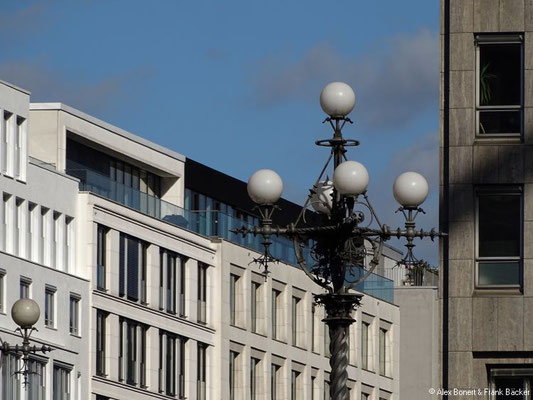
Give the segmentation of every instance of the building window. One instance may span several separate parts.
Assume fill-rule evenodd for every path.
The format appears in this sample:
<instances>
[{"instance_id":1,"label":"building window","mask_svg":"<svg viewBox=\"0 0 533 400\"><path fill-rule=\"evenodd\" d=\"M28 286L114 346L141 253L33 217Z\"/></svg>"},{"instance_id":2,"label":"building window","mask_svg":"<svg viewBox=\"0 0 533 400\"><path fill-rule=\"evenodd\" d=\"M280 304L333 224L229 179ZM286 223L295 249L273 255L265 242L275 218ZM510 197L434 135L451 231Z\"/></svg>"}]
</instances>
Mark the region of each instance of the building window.
<instances>
[{"instance_id":1,"label":"building window","mask_svg":"<svg viewBox=\"0 0 533 400\"><path fill-rule=\"evenodd\" d=\"M251 358L250 369L250 390L251 398L252 400L256 399L257 393L258 374L257 372L260 361L259 359L253 357Z\"/></svg>"},{"instance_id":2,"label":"building window","mask_svg":"<svg viewBox=\"0 0 533 400\"><path fill-rule=\"evenodd\" d=\"M183 317L185 316L185 289L186 285L185 274L185 260L181 255L165 249L160 249L160 309L172 314L178 314Z\"/></svg>"},{"instance_id":3,"label":"building window","mask_svg":"<svg viewBox=\"0 0 533 400\"><path fill-rule=\"evenodd\" d=\"M197 400L206 400L206 372L207 374L206 357L207 345L203 343L198 342L197 349Z\"/></svg>"},{"instance_id":4,"label":"building window","mask_svg":"<svg viewBox=\"0 0 533 400\"><path fill-rule=\"evenodd\" d=\"M10 140L9 139L12 124L12 120L13 114L4 110L3 114L2 123L1 135L2 135L1 151L1 155L2 173L7 175L9 166L8 156L9 152L8 149Z\"/></svg>"},{"instance_id":5,"label":"building window","mask_svg":"<svg viewBox=\"0 0 533 400\"><path fill-rule=\"evenodd\" d=\"M41 206L40 215L40 225L39 256L39 261L45 265L50 266L50 262L49 239L50 238L49 231L49 209Z\"/></svg>"},{"instance_id":6,"label":"building window","mask_svg":"<svg viewBox=\"0 0 533 400\"><path fill-rule=\"evenodd\" d=\"M20 399L21 385L20 378L20 374L16 374L19 370L19 357L12 354L5 354L1 356L2 380L2 386L1 391L2 395L2 399L15 399Z\"/></svg>"},{"instance_id":7,"label":"building window","mask_svg":"<svg viewBox=\"0 0 533 400\"><path fill-rule=\"evenodd\" d=\"M491 391L497 394L489 398L492 400L521 399L528 400L532 398L531 391L533 388L533 370L530 368L491 368L490 373L489 382Z\"/></svg>"},{"instance_id":8,"label":"building window","mask_svg":"<svg viewBox=\"0 0 533 400\"><path fill-rule=\"evenodd\" d=\"M60 234L60 222L61 214L54 211L53 214L52 230L51 239L52 239L51 244L51 254L50 258L51 262L51 266L56 268L60 267L58 260L60 256L61 252L59 251L59 247L61 242L59 238Z\"/></svg>"},{"instance_id":9,"label":"building window","mask_svg":"<svg viewBox=\"0 0 533 400\"><path fill-rule=\"evenodd\" d=\"M513 35L476 35L477 85L477 133L481 136L506 135L521 135L523 122L523 35L515 34Z\"/></svg>"},{"instance_id":10,"label":"building window","mask_svg":"<svg viewBox=\"0 0 533 400\"><path fill-rule=\"evenodd\" d=\"M28 259L33 261L37 261L37 247L38 241L36 225L36 217L37 205L34 203L28 202L28 213L26 231L26 255Z\"/></svg>"},{"instance_id":11,"label":"building window","mask_svg":"<svg viewBox=\"0 0 533 400\"><path fill-rule=\"evenodd\" d=\"M271 314L272 312L271 321L272 323L271 327L272 331L272 338L275 339L279 339L279 335L278 328L279 324L278 317L279 319L278 312L278 303L280 298L281 292L277 290L273 289L272 291L271 304Z\"/></svg>"},{"instance_id":12,"label":"building window","mask_svg":"<svg viewBox=\"0 0 533 400\"><path fill-rule=\"evenodd\" d=\"M146 303L146 255L148 244L131 236L122 233L120 234L119 255L119 295L133 301L137 302Z\"/></svg>"},{"instance_id":13,"label":"building window","mask_svg":"<svg viewBox=\"0 0 533 400\"><path fill-rule=\"evenodd\" d=\"M207 291L207 273L208 265L200 262L198 262L198 300L197 321L201 323L206 323L207 321L206 309Z\"/></svg>"},{"instance_id":14,"label":"building window","mask_svg":"<svg viewBox=\"0 0 533 400\"><path fill-rule=\"evenodd\" d=\"M369 330L370 324L366 322L362 322L361 329L361 359L362 357L361 364L363 369L370 369L369 354L370 347L369 342Z\"/></svg>"},{"instance_id":15,"label":"building window","mask_svg":"<svg viewBox=\"0 0 533 400\"><path fill-rule=\"evenodd\" d=\"M523 212L521 187L498 190L491 188L479 188L476 192L477 211L476 220L476 236L477 240L476 253L476 286L485 288L496 287L520 287L522 279L522 218Z\"/></svg>"},{"instance_id":16,"label":"building window","mask_svg":"<svg viewBox=\"0 0 533 400\"><path fill-rule=\"evenodd\" d=\"M5 291L6 271L4 270L0 270L0 313L6 312L5 311Z\"/></svg>"},{"instance_id":17,"label":"building window","mask_svg":"<svg viewBox=\"0 0 533 400\"><path fill-rule=\"evenodd\" d=\"M300 400L301 398L299 396L301 392L301 373L295 370L291 370L291 399L289 400Z\"/></svg>"},{"instance_id":18,"label":"building window","mask_svg":"<svg viewBox=\"0 0 533 400\"><path fill-rule=\"evenodd\" d=\"M77 336L80 334L79 323L80 323L79 318L80 312L79 314L79 309L80 297L77 295L71 294L69 303L70 305L70 312L69 325L70 333Z\"/></svg>"},{"instance_id":19,"label":"building window","mask_svg":"<svg viewBox=\"0 0 533 400\"><path fill-rule=\"evenodd\" d=\"M388 363L390 362L389 357L388 334L388 330L384 328L380 328L379 333L379 368L380 374L385 376L389 376L389 370Z\"/></svg>"},{"instance_id":20,"label":"building window","mask_svg":"<svg viewBox=\"0 0 533 400\"><path fill-rule=\"evenodd\" d=\"M27 397L28 400L42 400L46 399L46 389L45 384L46 380L45 371L45 363L35 360L31 359L28 362L28 369L29 373L28 380L28 384L26 387L28 396Z\"/></svg>"},{"instance_id":21,"label":"building window","mask_svg":"<svg viewBox=\"0 0 533 400\"><path fill-rule=\"evenodd\" d=\"M31 279L23 277L21 277L20 280L20 289L19 294L20 292L20 298L31 298L30 288L32 283Z\"/></svg>"},{"instance_id":22,"label":"building window","mask_svg":"<svg viewBox=\"0 0 533 400\"><path fill-rule=\"evenodd\" d=\"M13 238L13 254L20 256L24 256L23 247L23 237L24 215L23 210L24 204L24 200L20 198L16 198L15 203L14 221L13 225L14 229Z\"/></svg>"},{"instance_id":23,"label":"building window","mask_svg":"<svg viewBox=\"0 0 533 400\"><path fill-rule=\"evenodd\" d=\"M147 328L138 322L127 319L121 318L119 323L120 327L119 354L119 380L124 381L131 385L145 387L146 381L146 334Z\"/></svg>"},{"instance_id":24,"label":"building window","mask_svg":"<svg viewBox=\"0 0 533 400\"><path fill-rule=\"evenodd\" d=\"M101 376L106 376L106 322L107 314L101 310L97 310L96 315L96 375Z\"/></svg>"},{"instance_id":25,"label":"building window","mask_svg":"<svg viewBox=\"0 0 533 400\"><path fill-rule=\"evenodd\" d=\"M12 196L6 193L3 193L3 207L2 212L3 222L2 226L3 230L2 250L6 252L11 252L12 247L11 246L12 241L10 233L10 229L12 225Z\"/></svg>"},{"instance_id":26,"label":"building window","mask_svg":"<svg viewBox=\"0 0 533 400\"><path fill-rule=\"evenodd\" d=\"M160 331L159 338L159 391L169 396L178 396L179 399L184 397L185 350L185 339L171 333L164 331Z\"/></svg>"},{"instance_id":27,"label":"building window","mask_svg":"<svg viewBox=\"0 0 533 400\"><path fill-rule=\"evenodd\" d=\"M329 400L331 398L330 395L330 382L326 380L324 382L324 400Z\"/></svg>"},{"instance_id":28,"label":"building window","mask_svg":"<svg viewBox=\"0 0 533 400\"><path fill-rule=\"evenodd\" d=\"M230 325L236 326L237 319L238 291L238 284L239 276L232 274L230 276Z\"/></svg>"},{"instance_id":29,"label":"building window","mask_svg":"<svg viewBox=\"0 0 533 400\"><path fill-rule=\"evenodd\" d=\"M70 400L70 392L71 394L70 385L70 369L60 366L54 364L53 371L53 400Z\"/></svg>"},{"instance_id":30,"label":"building window","mask_svg":"<svg viewBox=\"0 0 533 400\"><path fill-rule=\"evenodd\" d=\"M229 382L230 396L230 400L235 400L236 398L236 376L237 370L236 361L239 354L237 352L231 351L230 350L229 365Z\"/></svg>"},{"instance_id":31,"label":"building window","mask_svg":"<svg viewBox=\"0 0 533 400\"><path fill-rule=\"evenodd\" d=\"M52 287L46 287L45 290L45 326L53 328L55 325L55 295L56 289Z\"/></svg>"},{"instance_id":32,"label":"building window","mask_svg":"<svg viewBox=\"0 0 533 400\"><path fill-rule=\"evenodd\" d=\"M74 232L73 225L74 225L72 217L65 216L64 242L63 247L63 255L64 271L71 272L70 269L74 267L73 263L74 243Z\"/></svg>"},{"instance_id":33,"label":"building window","mask_svg":"<svg viewBox=\"0 0 533 400\"><path fill-rule=\"evenodd\" d=\"M282 377L280 376L281 372L281 368L279 365L273 364L271 366L271 400L279 400L283 398L282 395L282 390L281 385Z\"/></svg>"},{"instance_id":34,"label":"building window","mask_svg":"<svg viewBox=\"0 0 533 400\"><path fill-rule=\"evenodd\" d=\"M293 296L292 299L292 345L296 346L301 345L301 341L300 334L299 330L303 328L301 325L303 321L300 321L301 317L301 312L300 308L301 306L301 299L297 297Z\"/></svg>"},{"instance_id":35,"label":"building window","mask_svg":"<svg viewBox=\"0 0 533 400\"><path fill-rule=\"evenodd\" d=\"M251 286L251 332L257 332L258 312L258 304L260 293L260 284L256 282L252 281Z\"/></svg>"},{"instance_id":36,"label":"building window","mask_svg":"<svg viewBox=\"0 0 533 400\"><path fill-rule=\"evenodd\" d=\"M106 267L107 241L107 237L108 229L101 225L97 225L97 253L96 257L97 269L97 290L106 290Z\"/></svg>"}]
</instances>

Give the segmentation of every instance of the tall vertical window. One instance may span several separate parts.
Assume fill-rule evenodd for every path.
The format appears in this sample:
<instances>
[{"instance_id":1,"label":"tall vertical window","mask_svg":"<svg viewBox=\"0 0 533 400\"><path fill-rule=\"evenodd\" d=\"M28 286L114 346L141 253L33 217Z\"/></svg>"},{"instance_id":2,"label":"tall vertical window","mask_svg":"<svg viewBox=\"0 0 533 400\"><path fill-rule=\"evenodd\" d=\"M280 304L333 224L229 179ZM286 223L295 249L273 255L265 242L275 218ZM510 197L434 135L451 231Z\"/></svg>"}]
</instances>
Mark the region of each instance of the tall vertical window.
<instances>
[{"instance_id":1,"label":"tall vertical window","mask_svg":"<svg viewBox=\"0 0 533 400\"><path fill-rule=\"evenodd\" d=\"M46 287L45 292L45 326L54 328L55 324L55 295L56 289L51 287Z\"/></svg>"},{"instance_id":2,"label":"tall vertical window","mask_svg":"<svg viewBox=\"0 0 533 400\"><path fill-rule=\"evenodd\" d=\"M207 292L207 273L208 265L198 262L198 288L197 292L198 296L198 303L197 318L198 322L205 323L207 322L206 308Z\"/></svg>"},{"instance_id":3,"label":"tall vertical window","mask_svg":"<svg viewBox=\"0 0 533 400\"><path fill-rule=\"evenodd\" d=\"M146 334L147 328L138 322L122 318L119 323L120 327L119 354L119 380L124 381L131 385L145 387L146 381Z\"/></svg>"},{"instance_id":4,"label":"tall vertical window","mask_svg":"<svg viewBox=\"0 0 533 400\"><path fill-rule=\"evenodd\" d=\"M28 360L28 370L30 373L28 377L28 383L26 387L28 400L42 400L46 399L45 374L45 364L39 361L32 359Z\"/></svg>"},{"instance_id":5,"label":"tall vertical window","mask_svg":"<svg viewBox=\"0 0 533 400\"><path fill-rule=\"evenodd\" d=\"M504 34L492 35L480 34L476 35L477 83L477 133L481 136L506 135L518 135L522 132L523 118L523 36L519 34L508 35Z\"/></svg>"},{"instance_id":6,"label":"tall vertical window","mask_svg":"<svg viewBox=\"0 0 533 400\"><path fill-rule=\"evenodd\" d=\"M523 367L507 368L491 368L489 375L489 381L490 387L495 393L503 393L495 396L494 399L499 400L506 400L508 399L513 400L517 399L524 400L531 400L531 389L533 386L533 369L526 367L529 366L525 363Z\"/></svg>"},{"instance_id":7,"label":"tall vertical window","mask_svg":"<svg viewBox=\"0 0 533 400\"><path fill-rule=\"evenodd\" d=\"M69 316L70 314L69 323L69 330L72 335L80 335L79 322L80 324L79 317L79 312L80 296L73 294L71 294L69 303L70 305L70 309Z\"/></svg>"},{"instance_id":8,"label":"tall vertical window","mask_svg":"<svg viewBox=\"0 0 533 400\"><path fill-rule=\"evenodd\" d=\"M206 376L207 372L206 359L207 345L203 343L198 342L197 349L197 400L206 400Z\"/></svg>"},{"instance_id":9,"label":"tall vertical window","mask_svg":"<svg viewBox=\"0 0 533 400\"><path fill-rule=\"evenodd\" d=\"M160 295L159 299L160 303L160 309L173 314L177 313L181 316L185 316L185 262L183 257L174 252L164 249L160 249Z\"/></svg>"},{"instance_id":10,"label":"tall vertical window","mask_svg":"<svg viewBox=\"0 0 533 400\"><path fill-rule=\"evenodd\" d=\"M380 374L385 376L388 375L388 371L387 364L389 361L387 339L388 341L388 331L384 328L380 328L379 333L379 366Z\"/></svg>"},{"instance_id":11,"label":"tall vertical window","mask_svg":"<svg viewBox=\"0 0 533 400\"><path fill-rule=\"evenodd\" d=\"M10 231L11 226L12 222L12 204L11 195L7 194L8 193L3 193L3 211L2 215L3 219L2 229L3 227L2 250L7 252L11 252L11 245L12 241Z\"/></svg>"},{"instance_id":12,"label":"tall vertical window","mask_svg":"<svg viewBox=\"0 0 533 400\"><path fill-rule=\"evenodd\" d=\"M476 253L476 287L520 287L522 279L522 221L523 217L522 192L520 187L499 190L480 188L476 190L477 215L476 220L476 236L477 240Z\"/></svg>"},{"instance_id":13,"label":"tall vertical window","mask_svg":"<svg viewBox=\"0 0 533 400\"><path fill-rule=\"evenodd\" d=\"M251 331L253 332L257 332L258 309L258 299L260 295L260 286L261 285L256 282L252 281L251 286Z\"/></svg>"},{"instance_id":14,"label":"tall vertical window","mask_svg":"<svg viewBox=\"0 0 533 400\"><path fill-rule=\"evenodd\" d=\"M97 290L106 290L106 275L107 271L106 269L107 239L107 235L108 229L101 225L97 225L97 252L96 256L97 272Z\"/></svg>"},{"instance_id":15,"label":"tall vertical window","mask_svg":"<svg viewBox=\"0 0 533 400\"><path fill-rule=\"evenodd\" d=\"M294 345L295 346L299 344L298 337L298 330L301 328L298 326L299 320L299 305L301 300L297 297L293 296L292 299L292 308L291 306L292 312L292 345Z\"/></svg>"},{"instance_id":16,"label":"tall vertical window","mask_svg":"<svg viewBox=\"0 0 533 400\"><path fill-rule=\"evenodd\" d=\"M314 353L315 352L317 351L316 347L316 331L315 333L316 327L316 308L314 304L313 304L311 308L311 349Z\"/></svg>"},{"instance_id":17,"label":"tall vertical window","mask_svg":"<svg viewBox=\"0 0 533 400\"><path fill-rule=\"evenodd\" d=\"M50 259L51 261L51 266L57 268L61 266L58 262L58 259L61 253L58 251L60 247L60 238L59 240L60 232L60 223L61 213L53 211L53 219L51 229L52 227L51 242L51 247L50 245L51 253Z\"/></svg>"},{"instance_id":18,"label":"tall vertical window","mask_svg":"<svg viewBox=\"0 0 533 400\"><path fill-rule=\"evenodd\" d=\"M31 280L28 278L21 277L20 280L20 288L19 295L20 293L20 298L31 298L30 293Z\"/></svg>"},{"instance_id":19,"label":"tall vertical window","mask_svg":"<svg viewBox=\"0 0 533 400\"><path fill-rule=\"evenodd\" d=\"M70 369L58 365L54 365L53 370L53 400L70 400L71 389L70 386Z\"/></svg>"},{"instance_id":20,"label":"tall vertical window","mask_svg":"<svg viewBox=\"0 0 533 400\"><path fill-rule=\"evenodd\" d=\"M295 370L291 370L291 400L299 400L298 393L299 395L300 389L299 391L300 381L300 372L299 372Z\"/></svg>"},{"instance_id":21,"label":"tall vertical window","mask_svg":"<svg viewBox=\"0 0 533 400\"><path fill-rule=\"evenodd\" d=\"M101 376L106 376L106 322L107 314L101 310L97 310L96 317L96 375Z\"/></svg>"},{"instance_id":22,"label":"tall vertical window","mask_svg":"<svg viewBox=\"0 0 533 400\"><path fill-rule=\"evenodd\" d=\"M45 265L50 266L50 262L49 239L49 219L48 217L49 213L49 209L41 206L40 215L40 220L39 227L40 231L39 236L40 236L39 243L39 261Z\"/></svg>"},{"instance_id":23,"label":"tall vertical window","mask_svg":"<svg viewBox=\"0 0 533 400\"><path fill-rule=\"evenodd\" d=\"M2 136L1 149L1 155L2 173L7 175L9 162L8 161L8 157L9 151L8 153L9 139L10 133L13 114L4 110L3 114L1 132Z\"/></svg>"},{"instance_id":24,"label":"tall vertical window","mask_svg":"<svg viewBox=\"0 0 533 400\"><path fill-rule=\"evenodd\" d=\"M329 400L331 398L330 393L330 383L327 379L325 382L324 380L324 400Z\"/></svg>"},{"instance_id":25,"label":"tall vertical window","mask_svg":"<svg viewBox=\"0 0 533 400\"><path fill-rule=\"evenodd\" d=\"M230 396L230 400L235 400L236 398L236 383L237 365L236 367L237 358L239 354L238 353L234 351L230 351L229 362L229 382Z\"/></svg>"},{"instance_id":26,"label":"tall vertical window","mask_svg":"<svg viewBox=\"0 0 533 400\"><path fill-rule=\"evenodd\" d=\"M24 200L20 198L16 198L15 203L14 221L13 225L14 229L13 238L13 254L21 256L23 255L22 248L22 244L23 240L22 236L23 228L23 212Z\"/></svg>"},{"instance_id":27,"label":"tall vertical window","mask_svg":"<svg viewBox=\"0 0 533 400\"><path fill-rule=\"evenodd\" d=\"M74 267L73 262L74 239L73 218L71 217L65 216L64 234L63 241L63 257L64 271L71 272L70 268Z\"/></svg>"},{"instance_id":28,"label":"tall vertical window","mask_svg":"<svg viewBox=\"0 0 533 400\"><path fill-rule=\"evenodd\" d=\"M17 116L16 122L17 122L15 131L14 146L14 177L21 177L22 165L23 159L22 155L23 141L24 137L23 132L24 122L24 118Z\"/></svg>"},{"instance_id":29,"label":"tall vertical window","mask_svg":"<svg viewBox=\"0 0 533 400\"><path fill-rule=\"evenodd\" d=\"M119 256L119 296L126 297L130 300L137 302L146 303L146 260L147 244L140 240L131 236L120 233Z\"/></svg>"},{"instance_id":30,"label":"tall vertical window","mask_svg":"<svg viewBox=\"0 0 533 400\"><path fill-rule=\"evenodd\" d=\"M257 371L260 360L256 358L252 357L251 359L250 368L250 392L251 398L252 400L256 399L257 393L258 373Z\"/></svg>"},{"instance_id":31,"label":"tall vertical window","mask_svg":"<svg viewBox=\"0 0 533 400\"><path fill-rule=\"evenodd\" d=\"M164 331L160 331L159 342L159 391L170 396L176 396L179 398L184 398L184 372L185 374L184 364L185 350L184 339L174 334Z\"/></svg>"},{"instance_id":32,"label":"tall vertical window","mask_svg":"<svg viewBox=\"0 0 533 400\"><path fill-rule=\"evenodd\" d=\"M20 388L21 390L20 374L16 374L19 370L19 357L15 355L11 354L4 354L1 358L1 369L2 386L1 390L2 396L2 400L20 400Z\"/></svg>"},{"instance_id":33,"label":"tall vertical window","mask_svg":"<svg viewBox=\"0 0 533 400\"><path fill-rule=\"evenodd\" d=\"M271 400L281 400L282 398L280 387L280 382L281 378L279 377L281 368L279 365L273 364L271 366Z\"/></svg>"},{"instance_id":34,"label":"tall vertical window","mask_svg":"<svg viewBox=\"0 0 533 400\"><path fill-rule=\"evenodd\" d=\"M272 332L272 338L275 339L279 339L278 324L279 326L278 315L278 305L279 297L281 293L280 291L274 289L272 290L271 303L271 320L272 324L271 328Z\"/></svg>"},{"instance_id":35,"label":"tall vertical window","mask_svg":"<svg viewBox=\"0 0 533 400\"><path fill-rule=\"evenodd\" d=\"M0 312L4 312L5 306L5 295L6 291L5 291L6 271L1 269L0 270Z\"/></svg>"},{"instance_id":36,"label":"tall vertical window","mask_svg":"<svg viewBox=\"0 0 533 400\"><path fill-rule=\"evenodd\" d=\"M236 311L237 303L237 282L239 278L237 275L231 274L230 277L230 324L234 326L236 325L237 317L236 319L237 309Z\"/></svg>"},{"instance_id":37,"label":"tall vertical window","mask_svg":"<svg viewBox=\"0 0 533 400\"><path fill-rule=\"evenodd\" d=\"M362 357L361 364L363 369L369 369L369 329L370 325L366 322L362 322L361 329L361 359Z\"/></svg>"},{"instance_id":38,"label":"tall vertical window","mask_svg":"<svg viewBox=\"0 0 533 400\"><path fill-rule=\"evenodd\" d=\"M26 256L29 260L36 261L36 244L38 243L38 239L36 236L37 232L36 225L36 215L37 205L34 203L28 202L28 213L26 223Z\"/></svg>"}]
</instances>

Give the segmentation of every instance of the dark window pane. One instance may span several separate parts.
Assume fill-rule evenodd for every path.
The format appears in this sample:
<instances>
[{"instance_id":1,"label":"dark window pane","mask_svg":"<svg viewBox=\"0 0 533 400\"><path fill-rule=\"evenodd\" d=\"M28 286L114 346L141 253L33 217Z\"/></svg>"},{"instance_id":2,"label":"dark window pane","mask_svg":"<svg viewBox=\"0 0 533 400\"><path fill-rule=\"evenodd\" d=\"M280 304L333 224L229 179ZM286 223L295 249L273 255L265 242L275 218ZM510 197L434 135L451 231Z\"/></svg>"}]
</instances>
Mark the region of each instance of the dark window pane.
<instances>
[{"instance_id":1,"label":"dark window pane","mask_svg":"<svg viewBox=\"0 0 533 400\"><path fill-rule=\"evenodd\" d=\"M516 195L498 195L479 195L479 208L478 225L479 233L479 257L497 257L520 256L520 239L521 213L520 196Z\"/></svg>"},{"instance_id":2,"label":"dark window pane","mask_svg":"<svg viewBox=\"0 0 533 400\"><path fill-rule=\"evenodd\" d=\"M128 298L135 301L139 300L139 244L137 240L133 238L128 238L127 243L127 271L127 282Z\"/></svg>"},{"instance_id":3,"label":"dark window pane","mask_svg":"<svg viewBox=\"0 0 533 400\"><path fill-rule=\"evenodd\" d=\"M126 237L122 234L120 235L119 252L119 295L124 297L125 293L125 271L126 265L125 267L126 243Z\"/></svg>"},{"instance_id":4,"label":"dark window pane","mask_svg":"<svg viewBox=\"0 0 533 400\"><path fill-rule=\"evenodd\" d=\"M487 44L480 46L479 87L479 91L480 105L521 105L521 44Z\"/></svg>"},{"instance_id":5,"label":"dark window pane","mask_svg":"<svg viewBox=\"0 0 533 400\"><path fill-rule=\"evenodd\" d=\"M496 394L496 400L525 400L526 398L524 392L526 388L525 383L525 379L520 377L499 377L495 379L497 393L501 390L502 394Z\"/></svg>"},{"instance_id":6,"label":"dark window pane","mask_svg":"<svg viewBox=\"0 0 533 400\"><path fill-rule=\"evenodd\" d=\"M520 263L518 262L479 262L478 267L478 279L480 285L520 285Z\"/></svg>"},{"instance_id":7,"label":"dark window pane","mask_svg":"<svg viewBox=\"0 0 533 400\"><path fill-rule=\"evenodd\" d=\"M521 111L517 110L505 111L501 110L495 111L479 111L479 133L482 134L509 133L521 133Z\"/></svg>"}]
</instances>

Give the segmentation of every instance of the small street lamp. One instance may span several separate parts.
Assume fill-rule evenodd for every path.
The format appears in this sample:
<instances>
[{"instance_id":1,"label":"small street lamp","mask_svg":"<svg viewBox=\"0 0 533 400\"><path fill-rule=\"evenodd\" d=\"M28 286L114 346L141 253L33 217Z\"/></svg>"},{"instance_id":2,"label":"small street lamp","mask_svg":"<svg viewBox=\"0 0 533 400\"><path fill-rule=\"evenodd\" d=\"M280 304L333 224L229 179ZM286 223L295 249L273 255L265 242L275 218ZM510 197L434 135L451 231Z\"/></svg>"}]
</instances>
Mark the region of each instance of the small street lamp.
<instances>
[{"instance_id":1,"label":"small street lamp","mask_svg":"<svg viewBox=\"0 0 533 400\"><path fill-rule=\"evenodd\" d=\"M414 239L428 237L432 240L443 234L433 229L429 231L415 230L415 217L424 211L419 207L428 196L428 184L423 176L414 172L403 173L394 182L393 193L400 206L397 211L405 216L405 228L393 230L380 222L367 196L369 176L365 167L359 162L346 160L346 147L359 146L359 141L343 138L342 131L344 125L352 122L347 116L355 107L355 94L349 85L339 82L332 82L323 89L320 98L322 108L328 116L325 120L333 128L333 137L316 141L316 145L331 148L330 154L297 219L286 227L273 226L272 216L277 208L275 204L281 196L283 188L282 180L276 172L265 168L256 172L248 180L248 194L257 205L260 215L260 226L239 228L232 232L244 235L262 235L264 251L261 256L253 261L264 267L265 277L268 273L268 263L279 262L270 252L272 235L283 236L293 241L296 255L301 269L316 283L327 291L314 297L315 303L325 306L326 316L324 322L329 326L331 379L330 395L333 400L347 400L348 328L354 321L351 312L360 305L362 295L351 290L366 279L378 265L384 243L393 237L406 239L406 256L398 264L406 267L410 272L428 264L413 255ZM320 215L310 221L306 221L306 211L309 205ZM333 181L324 176L333 158ZM303 256L305 247L310 248L310 257Z\"/></svg>"},{"instance_id":2,"label":"small street lamp","mask_svg":"<svg viewBox=\"0 0 533 400\"><path fill-rule=\"evenodd\" d=\"M28 375L32 374L29 368L30 355L40 352L44 354L53 350L50 346L43 345L41 346L30 345L30 337L33 332L38 330L33 327L40 318L40 309L37 303L31 299L23 298L16 301L12 307L11 314L14 321L19 327L14 331L19 333L22 339L22 345L11 345L7 342L0 339L1 344L0 349L3 354L13 354L22 356L22 365L20 369L14 373L24 375L23 384L25 388L28 383Z\"/></svg>"}]
</instances>

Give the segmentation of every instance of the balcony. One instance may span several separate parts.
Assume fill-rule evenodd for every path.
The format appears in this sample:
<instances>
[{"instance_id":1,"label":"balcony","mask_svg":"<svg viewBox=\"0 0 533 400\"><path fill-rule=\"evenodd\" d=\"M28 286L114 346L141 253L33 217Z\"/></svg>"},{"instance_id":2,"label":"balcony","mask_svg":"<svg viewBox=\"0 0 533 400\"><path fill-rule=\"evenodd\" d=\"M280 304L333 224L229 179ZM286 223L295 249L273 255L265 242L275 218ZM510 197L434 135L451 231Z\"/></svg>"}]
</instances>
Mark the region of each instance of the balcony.
<instances>
[{"instance_id":1,"label":"balcony","mask_svg":"<svg viewBox=\"0 0 533 400\"><path fill-rule=\"evenodd\" d=\"M230 231L248 224L240 219L218 211L207 212L197 212L184 209L131 187L115 182L108 177L86 169L69 169L66 173L80 180L80 191L87 191L111 200L150 216L166 222L205 236L212 236L219 237L259 252L263 251L262 238L250 236L243 237ZM393 281L372 273L365 281L356 287L356 289L389 302L393 303ZM272 237L271 252L273 256L288 264L297 265L293 242L283 237ZM303 254L309 265L313 263L310 253L309 248L305 248Z\"/></svg>"}]
</instances>

